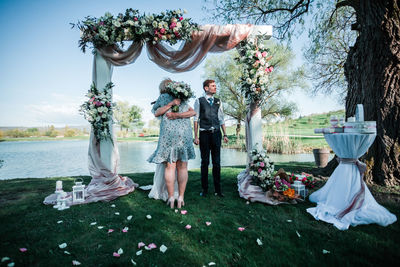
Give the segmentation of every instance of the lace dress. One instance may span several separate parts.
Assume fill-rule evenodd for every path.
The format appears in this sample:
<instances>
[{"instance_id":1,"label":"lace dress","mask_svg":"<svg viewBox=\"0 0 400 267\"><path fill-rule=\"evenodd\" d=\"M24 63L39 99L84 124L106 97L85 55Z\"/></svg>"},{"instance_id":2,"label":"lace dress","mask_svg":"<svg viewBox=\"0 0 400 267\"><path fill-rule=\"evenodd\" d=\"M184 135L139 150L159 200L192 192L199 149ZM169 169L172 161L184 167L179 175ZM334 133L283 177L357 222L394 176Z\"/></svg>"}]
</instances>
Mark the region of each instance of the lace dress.
<instances>
[{"instance_id":1,"label":"lace dress","mask_svg":"<svg viewBox=\"0 0 400 267\"><path fill-rule=\"evenodd\" d=\"M179 160L186 162L190 159L195 159L195 153L193 145L192 126L191 128L190 118L186 118L171 120L167 118L165 114L169 112L168 110L164 115L161 116L160 132L158 144L156 151L149 157L148 162L157 164L165 162L175 162ZM152 111L154 114L158 108L166 105L174 99L170 94L161 94L154 105ZM188 102L182 102L179 108L179 112L187 112L189 108Z\"/></svg>"}]
</instances>

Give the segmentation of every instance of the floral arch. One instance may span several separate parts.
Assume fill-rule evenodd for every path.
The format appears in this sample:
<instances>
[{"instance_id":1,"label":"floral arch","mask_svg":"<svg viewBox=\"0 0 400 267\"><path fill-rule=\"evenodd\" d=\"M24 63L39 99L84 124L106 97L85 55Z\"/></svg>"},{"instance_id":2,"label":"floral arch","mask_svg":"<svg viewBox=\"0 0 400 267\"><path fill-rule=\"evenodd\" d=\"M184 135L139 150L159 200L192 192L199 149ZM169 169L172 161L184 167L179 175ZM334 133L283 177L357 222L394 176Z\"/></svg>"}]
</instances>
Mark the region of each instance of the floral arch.
<instances>
[{"instance_id":1,"label":"floral arch","mask_svg":"<svg viewBox=\"0 0 400 267\"><path fill-rule=\"evenodd\" d=\"M134 63L145 45L150 60L166 71L173 73L189 71L197 67L208 53L223 52L235 48L241 41L261 35L269 39L272 35L272 26L268 25L257 26L248 24L222 25L197 25L188 18L184 18L185 11L180 10L168 11L153 15L140 14L138 10L127 9L124 14L113 15L108 13L99 18L87 17L82 21L71 25L81 30L79 46L84 53L90 43L93 47L94 60L92 74L93 86L99 92L112 97L111 79L114 66L122 66ZM112 119L106 123L109 130L109 138L95 138L93 122L90 138L88 167L92 179L87 188L87 196L84 203L99 201L99 200L108 201L132 192L137 185L129 178L118 175L119 154L112 131ZM248 122L253 118L252 127L258 127L260 131L246 132L246 139L248 150L261 142L261 113L256 100L250 107ZM170 47L179 41L183 41L181 47L177 49ZM124 50L122 49L127 41L133 42ZM50 195L44 202L49 204L52 199Z\"/></svg>"}]
</instances>

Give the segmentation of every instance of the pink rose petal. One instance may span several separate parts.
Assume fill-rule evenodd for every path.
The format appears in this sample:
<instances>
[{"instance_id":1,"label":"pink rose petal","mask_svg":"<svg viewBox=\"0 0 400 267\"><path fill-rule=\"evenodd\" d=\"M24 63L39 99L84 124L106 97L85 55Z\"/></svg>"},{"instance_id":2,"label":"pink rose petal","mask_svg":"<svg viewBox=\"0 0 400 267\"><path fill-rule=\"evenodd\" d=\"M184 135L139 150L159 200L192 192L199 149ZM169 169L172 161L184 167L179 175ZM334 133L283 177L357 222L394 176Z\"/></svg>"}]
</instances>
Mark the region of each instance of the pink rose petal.
<instances>
[{"instance_id":1,"label":"pink rose petal","mask_svg":"<svg viewBox=\"0 0 400 267\"><path fill-rule=\"evenodd\" d=\"M211 225L211 222L206 222L206 225L209 226Z\"/></svg>"},{"instance_id":2,"label":"pink rose petal","mask_svg":"<svg viewBox=\"0 0 400 267\"><path fill-rule=\"evenodd\" d=\"M26 252L28 250L25 248L20 248L18 249L22 252Z\"/></svg>"},{"instance_id":3,"label":"pink rose petal","mask_svg":"<svg viewBox=\"0 0 400 267\"><path fill-rule=\"evenodd\" d=\"M114 230L113 229L109 229L108 232L109 233L113 232Z\"/></svg>"},{"instance_id":4,"label":"pink rose petal","mask_svg":"<svg viewBox=\"0 0 400 267\"><path fill-rule=\"evenodd\" d=\"M191 229L191 225L186 225L185 228L187 229Z\"/></svg>"},{"instance_id":5,"label":"pink rose petal","mask_svg":"<svg viewBox=\"0 0 400 267\"><path fill-rule=\"evenodd\" d=\"M156 244L152 243L147 246L151 249L153 249L157 248Z\"/></svg>"},{"instance_id":6,"label":"pink rose petal","mask_svg":"<svg viewBox=\"0 0 400 267\"><path fill-rule=\"evenodd\" d=\"M246 229L243 227L238 227L238 230L242 232L243 231Z\"/></svg>"},{"instance_id":7,"label":"pink rose petal","mask_svg":"<svg viewBox=\"0 0 400 267\"><path fill-rule=\"evenodd\" d=\"M140 250L140 248L145 246L145 243L141 242L138 243L138 247Z\"/></svg>"},{"instance_id":8,"label":"pink rose petal","mask_svg":"<svg viewBox=\"0 0 400 267\"><path fill-rule=\"evenodd\" d=\"M119 254L115 252L113 252L113 256L116 257L120 257L120 254Z\"/></svg>"},{"instance_id":9,"label":"pink rose petal","mask_svg":"<svg viewBox=\"0 0 400 267\"><path fill-rule=\"evenodd\" d=\"M187 214L187 210L181 210L181 214L183 215Z\"/></svg>"},{"instance_id":10,"label":"pink rose petal","mask_svg":"<svg viewBox=\"0 0 400 267\"><path fill-rule=\"evenodd\" d=\"M128 232L129 227L128 229L128 227L124 227L122 231L123 232L125 233Z\"/></svg>"}]
</instances>

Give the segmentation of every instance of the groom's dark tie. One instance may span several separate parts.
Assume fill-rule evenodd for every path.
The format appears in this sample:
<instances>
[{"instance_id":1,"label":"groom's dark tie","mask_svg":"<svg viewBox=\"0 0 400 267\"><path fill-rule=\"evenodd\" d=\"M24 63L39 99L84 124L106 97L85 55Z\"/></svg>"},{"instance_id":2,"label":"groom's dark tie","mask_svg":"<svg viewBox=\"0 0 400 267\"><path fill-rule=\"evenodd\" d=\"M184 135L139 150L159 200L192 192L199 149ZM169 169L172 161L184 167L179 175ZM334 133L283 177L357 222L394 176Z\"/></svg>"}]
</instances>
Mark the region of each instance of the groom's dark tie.
<instances>
[{"instance_id":1,"label":"groom's dark tie","mask_svg":"<svg viewBox=\"0 0 400 267\"><path fill-rule=\"evenodd\" d=\"M213 98L211 97L209 98L208 99L208 100L211 106L213 105Z\"/></svg>"}]
</instances>

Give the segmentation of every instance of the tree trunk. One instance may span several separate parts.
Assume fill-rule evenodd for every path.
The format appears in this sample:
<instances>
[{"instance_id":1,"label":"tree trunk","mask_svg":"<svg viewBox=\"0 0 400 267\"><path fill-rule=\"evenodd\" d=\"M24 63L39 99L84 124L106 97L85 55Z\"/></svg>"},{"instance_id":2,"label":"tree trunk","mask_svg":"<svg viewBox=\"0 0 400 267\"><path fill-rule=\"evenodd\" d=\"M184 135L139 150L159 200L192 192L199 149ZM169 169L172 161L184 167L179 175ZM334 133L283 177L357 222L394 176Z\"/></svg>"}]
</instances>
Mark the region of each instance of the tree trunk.
<instances>
[{"instance_id":1,"label":"tree trunk","mask_svg":"<svg viewBox=\"0 0 400 267\"><path fill-rule=\"evenodd\" d=\"M238 144L240 140L240 136L241 124L241 120L239 120L237 121L236 130L236 144Z\"/></svg>"},{"instance_id":2,"label":"tree trunk","mask_svg":"<svg viewBox=\"0 0 400 267\"><path fill-rule=\"evenodd\" d=\"M365 176L367 182L389 185L400 185L400 179L400 14L400 0L360 0L355 7L357 18L357 24L355 28L359 31L359 35L354 46L350 49L345 66L345 75L348 82L348 94L346 98L346 117L354 115L356 104L363 103L366 121L377 121L377 137L364 158L369 168Z\"/></svg>"}]
</instances>

